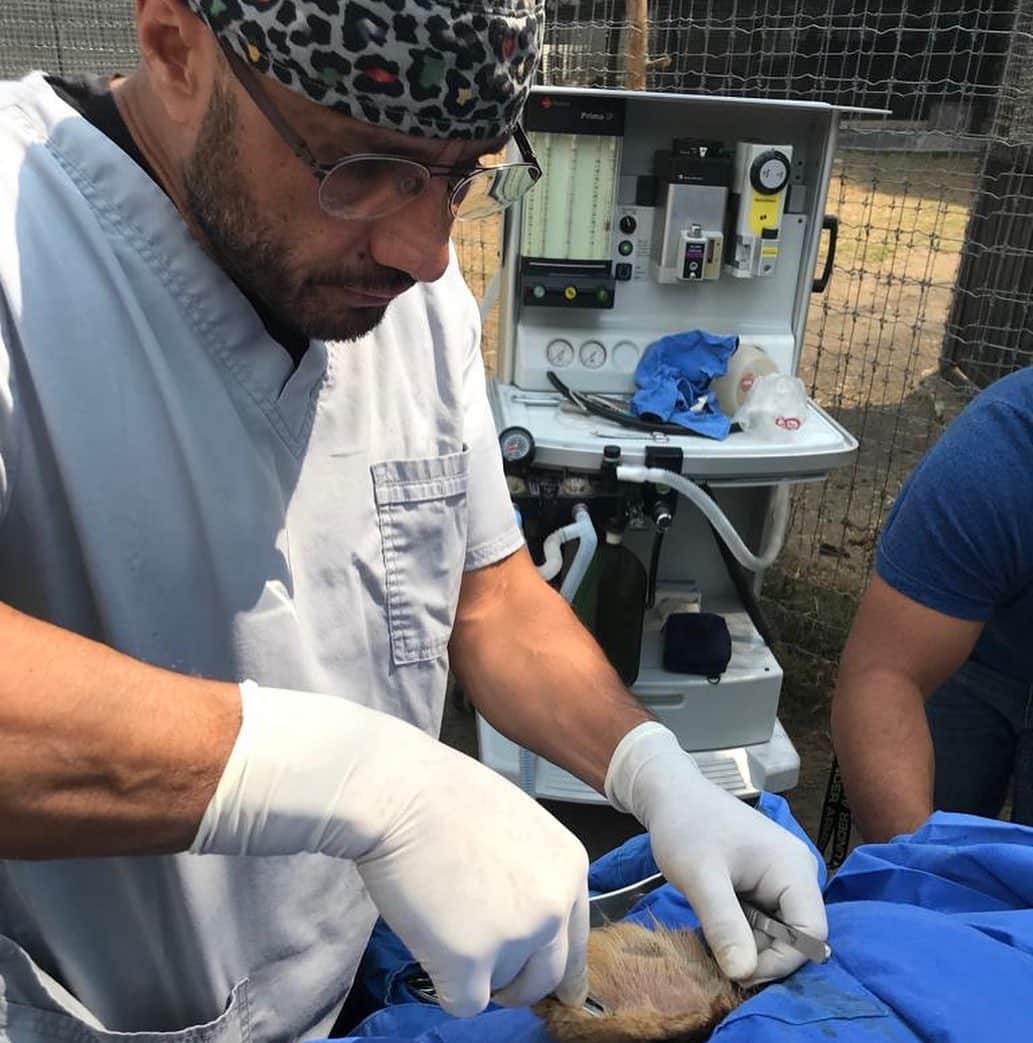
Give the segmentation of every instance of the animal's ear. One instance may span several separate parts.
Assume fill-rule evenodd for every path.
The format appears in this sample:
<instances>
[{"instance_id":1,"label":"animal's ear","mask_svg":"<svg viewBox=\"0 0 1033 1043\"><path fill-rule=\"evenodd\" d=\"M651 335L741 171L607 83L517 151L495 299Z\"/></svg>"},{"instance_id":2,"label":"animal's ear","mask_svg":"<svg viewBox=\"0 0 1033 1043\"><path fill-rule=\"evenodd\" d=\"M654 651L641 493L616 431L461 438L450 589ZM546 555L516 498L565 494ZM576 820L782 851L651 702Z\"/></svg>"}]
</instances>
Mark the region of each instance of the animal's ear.
<instances>
[{"instance_id":1,"label":"animal's ear","mask_svg":"<svg viewBox=\"0 0 1033 1043\"><path fill-rule=\"evenodd\" d=\"M588 952L589 994L604 1012L586 1008L570 1008L553 999L544 1000L534 1008L557 1043L705 1043L721 1020L747 997L743 990L726 978L696 932L659 929L651 931L631 923L622 923L595 930L590 933Z\"/></svg>"}]
</instances>

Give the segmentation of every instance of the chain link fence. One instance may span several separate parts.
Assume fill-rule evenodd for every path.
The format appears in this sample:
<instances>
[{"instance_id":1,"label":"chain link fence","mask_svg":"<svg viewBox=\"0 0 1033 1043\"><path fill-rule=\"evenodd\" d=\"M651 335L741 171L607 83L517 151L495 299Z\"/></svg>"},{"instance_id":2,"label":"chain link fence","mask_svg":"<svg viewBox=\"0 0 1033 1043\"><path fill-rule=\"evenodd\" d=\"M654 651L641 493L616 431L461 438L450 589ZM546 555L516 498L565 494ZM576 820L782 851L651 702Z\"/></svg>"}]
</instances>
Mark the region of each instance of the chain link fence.
<instances>
[{"instance_id":1,"label":"chain link fence","mask_svg":"<svg viewBox=\"0 0 1033 1043\"><path fill-rule=\"evenodd\" d=\"M65 74L109 72L129 72L136 63L135 32L133 18L133 0L1 0L0 5L0 76L7 78L20 76L33 69Z\"/></svg>"},{"instance_id":2,"label":"chain link fence","mask_svg":"<svg viewBox=\"0 0 1033 1043\"><path fill-rule=\"evenodd\" d=\"M980 386L1028 362L1033 346L1029 303L1033 285L1033 7L1025 0L933 0L923 3L881 0L672 0L645 5L609 0L555 4L545 49L542 79L551 84L614 87L641 79L641 69L627 68L633 34L645 31L645 84L649 89L820 100L843 106L889 108L888 120L845 119L827 209L841 220L834 278L823 296L813 298L800 373L815 399L862 442L857 460L822 483L797 488L787 549L766 580L764 604L781 636L779 654L787 675L780 714L801 754L804 767L793 807L813 836L831 753L826 714L839 654L869 574L880 526L906 475Z\"/></svg>"},{"instance_id":3,"label":"chain link fence","mask_svg":"<svg viewBox=\"0 0 1033 1043\"><path fill-rule=\"evenodd\" d=\"M868 574L879 528L906 474L979 386L1029 361L1033 347L1030 301L1033 266L1033 0L653 0L587 0L550 3L541 79L551 84L615 87L636 81L651 89L822 100L840 105L889 108L889 121L846 120L827 208L840 218L839 250L830 287L813 301L800 372L815 399L862 441L855 464L796 492L787 551L767 581L764 600L781 634L780 657L787 670L783 717L804 758L804 785L817 786L829 759L825 710L838 655ZM0 6L0 75L18 75L33 67L63 72L126 70L133 63L132 0L5 0ZM498 265L498 226L490 223L459 227L457 245L474 292L480 292ZM485 356L491 366L497 333L491 316L485 325Z\"/></svg>"}]
</instances>

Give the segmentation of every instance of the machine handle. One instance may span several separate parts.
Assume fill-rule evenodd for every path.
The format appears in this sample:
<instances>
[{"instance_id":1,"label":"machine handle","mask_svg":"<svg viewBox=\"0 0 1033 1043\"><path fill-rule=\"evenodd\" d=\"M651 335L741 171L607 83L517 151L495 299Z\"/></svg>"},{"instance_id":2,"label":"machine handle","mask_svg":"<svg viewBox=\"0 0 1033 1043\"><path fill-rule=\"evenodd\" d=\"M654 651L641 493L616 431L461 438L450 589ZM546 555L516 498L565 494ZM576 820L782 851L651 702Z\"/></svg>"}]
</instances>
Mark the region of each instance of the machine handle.
<instances>
[{"instance_id":1,"label":"machine handle","mask_svg":"<svg viewBox=\"0 0 1033 1043\"><path fill-rule=\"evenodd\" d=\"M812 293L824 293L831 276L837 247L839 223L837 216L825 214L822 221L822 231L828 230L829 234L828 247L823 271L820 277L814 280L812 286Z\"/></svg>"}]
</instances>

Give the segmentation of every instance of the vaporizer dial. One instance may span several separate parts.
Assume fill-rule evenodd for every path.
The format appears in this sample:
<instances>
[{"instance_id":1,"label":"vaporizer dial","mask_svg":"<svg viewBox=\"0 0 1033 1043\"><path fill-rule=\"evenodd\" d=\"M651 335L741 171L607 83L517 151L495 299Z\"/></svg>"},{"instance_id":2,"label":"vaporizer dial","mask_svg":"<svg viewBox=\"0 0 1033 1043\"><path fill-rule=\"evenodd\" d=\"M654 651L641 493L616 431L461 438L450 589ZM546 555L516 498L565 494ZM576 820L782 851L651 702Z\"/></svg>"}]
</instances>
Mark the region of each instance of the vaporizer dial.
<instances>
[{"instance_id":1,"label":"vaporizer dial","mask_svg":"<svg viewBox=\"0 0 1033 1043\"><path fill-rule=\"evenodd\" d=\"M499 440L505 469L508 473L512 473L530 465L533 461L535 449L535 444L532 434L525 427L513 426L502 431L499 436Z\"/></svg>"},{"instance_id":2,"label":"vaporizer dial","mask_svg":"<svg viewBox=\"0 0 1033 1043\"><path fill-rule=\"evenodd\" d=\"M588 369L599 369L605 364L607 357L606 347L598 341L590 340L581 345L578 354L581 365Z\"/></svg>"},{"instance_id":3,"label":"vaporizer dial","mask_svg":"<svg viewBox=\"0 0 1033 1043\"><path fill-rule=\"evenodd\" d=\"M546 357L549 364L557 368L569 366L573 362L575 355L574 348L570 341L562 339L555 339L546 346Z\"/></svg>"},{"instance_id":4,"label":"vaporizer dial","mask_svg":"<svg viewBox=\"0 0 1033 1043\"><path fill-rule=\"evenodd\" d=\"M750 167L749 177L751 185L759 193L767 195L776 194L786 186L790 176L790 162L784 154L776 150L769 150L756 157Z\"/></svg>"}]
</instances>

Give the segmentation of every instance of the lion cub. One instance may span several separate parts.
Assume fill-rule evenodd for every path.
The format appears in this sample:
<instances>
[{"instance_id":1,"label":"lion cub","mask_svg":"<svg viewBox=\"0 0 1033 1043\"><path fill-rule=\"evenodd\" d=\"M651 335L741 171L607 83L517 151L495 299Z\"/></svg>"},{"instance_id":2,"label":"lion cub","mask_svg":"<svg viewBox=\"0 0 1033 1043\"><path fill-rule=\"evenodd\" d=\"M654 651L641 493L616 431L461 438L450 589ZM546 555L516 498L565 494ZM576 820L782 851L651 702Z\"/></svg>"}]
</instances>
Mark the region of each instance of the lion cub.
<instances>
[{"instance_id":1,"label":"lion cub","mask_svg":"<svg viewBox=\"0 0 1033 1043\"><path fill-rule=\"evenodd\" d=\"M695 930L650 930L628 921L595 929L589 934L588 953L589 995L602 1009L567 1007L551 997L533 1007L558 1043L704 1043L721 1020L747 998L748 992L726 978Z\"/></svg>"}]
</instances>

